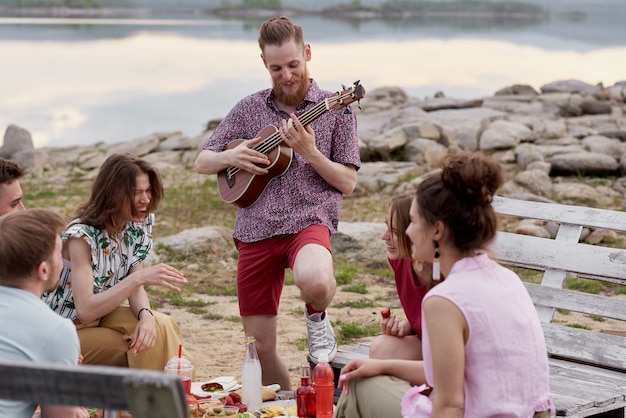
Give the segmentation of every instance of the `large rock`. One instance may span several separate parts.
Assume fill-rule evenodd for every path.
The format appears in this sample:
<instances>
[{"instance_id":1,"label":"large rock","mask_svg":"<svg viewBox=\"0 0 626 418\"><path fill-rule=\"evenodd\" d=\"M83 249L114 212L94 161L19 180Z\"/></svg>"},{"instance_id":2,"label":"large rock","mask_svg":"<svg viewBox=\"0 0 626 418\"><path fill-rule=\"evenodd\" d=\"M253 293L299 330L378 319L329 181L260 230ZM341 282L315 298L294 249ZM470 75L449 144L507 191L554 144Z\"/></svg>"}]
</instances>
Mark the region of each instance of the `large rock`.
<instances>
[{"instance_id":1,"label":"large rock","mask_svg":"<svg viewBox=\"0 0 626 418\"><path fill-rule=\"evenodd\" d=\"M35 167L35 153L32 138L30 132L25 129L11 123L7 128L5 133L2 147L0 147L0 157L14 161L22 167L31 169Z\"/></svg>"},{"instance_id":2,"label":"large rock","mask_svg":"<svg viewBox=\"0 0 626 418\"><path fill-rule=\"evenodd\" d=\"M385 228L385 223L359 222L339 222L337 233L332 236L331 242L333 253L354 259L359 259L378 260L382 261L386 260L386 243L380 238Z\"/></svg>"}]
</instances>

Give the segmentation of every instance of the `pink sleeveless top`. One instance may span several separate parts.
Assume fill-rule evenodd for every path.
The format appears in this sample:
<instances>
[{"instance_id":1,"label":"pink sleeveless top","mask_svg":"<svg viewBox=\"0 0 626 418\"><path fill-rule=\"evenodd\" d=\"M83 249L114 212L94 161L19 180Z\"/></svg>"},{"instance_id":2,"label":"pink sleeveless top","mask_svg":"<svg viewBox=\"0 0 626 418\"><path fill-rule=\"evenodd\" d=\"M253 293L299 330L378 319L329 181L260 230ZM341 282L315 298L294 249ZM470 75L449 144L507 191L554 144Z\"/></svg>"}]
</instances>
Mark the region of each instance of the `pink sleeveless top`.
<instances>
[{"instance_id":1,"label":"pink sleeveless top","mask_svg":"<svg viewBox=\"0 0 626 418\"><path fill-rule=\"evenodd\" d=\"M464 388L465 394L465 417L532 417L535 412L550 410L554 415L554 408L550 395L548 358L542 329L533 303L520 278L510 270L489 259L486 254L462 259L455 263L447 278L428 292L424 299L434 296L446 298L457 306L463 314L469 326L469 336L465 349L466 363ZM423 318L423 352L426 377L429 386L436 388L436 383L433 378L432 358L426 325ZM423 415L410 405L425 402L424 395L417 395L418 388L411 388L403 400L403 415L414 417L431 415Z\"/></svg>"}]
</instances>

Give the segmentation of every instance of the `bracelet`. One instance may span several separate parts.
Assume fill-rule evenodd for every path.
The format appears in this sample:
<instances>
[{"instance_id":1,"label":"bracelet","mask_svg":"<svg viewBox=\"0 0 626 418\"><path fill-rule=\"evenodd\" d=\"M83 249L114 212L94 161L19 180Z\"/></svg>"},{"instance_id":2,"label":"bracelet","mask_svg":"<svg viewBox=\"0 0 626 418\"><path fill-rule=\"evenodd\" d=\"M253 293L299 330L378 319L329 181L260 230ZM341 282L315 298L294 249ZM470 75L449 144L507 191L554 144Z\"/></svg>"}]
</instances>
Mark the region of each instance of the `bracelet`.
<instances>
[{"instance_id":1,"label":"bracelet","mask_svg":"<svg viewBox=\"0 0 626 418\"><path fill-rule=\"evenodd\" d=\"M141 309L140 309L137 315L138 320L140 320L140 316L141 314L144 310L149 312L152 316L154 316L152 312L149 308L145 307Z\"/></svg>"}]
</instances>

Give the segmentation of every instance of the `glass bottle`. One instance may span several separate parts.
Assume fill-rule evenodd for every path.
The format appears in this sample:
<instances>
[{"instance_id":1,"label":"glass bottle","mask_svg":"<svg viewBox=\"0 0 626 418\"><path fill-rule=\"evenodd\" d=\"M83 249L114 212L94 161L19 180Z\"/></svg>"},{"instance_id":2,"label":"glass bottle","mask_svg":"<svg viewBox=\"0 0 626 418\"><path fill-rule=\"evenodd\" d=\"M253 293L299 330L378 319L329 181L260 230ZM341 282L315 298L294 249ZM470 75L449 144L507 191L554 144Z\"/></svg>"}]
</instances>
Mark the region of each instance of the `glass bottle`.
<instances>
[{"instance_id":1,"label":"glass bottle","mask_svg":"<svg viewBox=\"0 0 626 418\"><path fill-rule=\"evenodd\" d=\"M315 390L311 383L310 365L306 362L301 363L301 384L297 389L296 393L297 405L297 414L298 418L316 418L316 407Z\"/></svg>"},{"instance_id":2,"label":"glass bottle","mask_svg":"<svg viewBox=\"0 0 626 418\"><path fill-rule=\"evenodd\" d=\"M328 357L326 353L319 354L319 360L313 371L316 399L316 418L332 418L334 411L334 372L328 361Z\"/></svg>"},{"instance_id":3,"label":"glass bottle","mask_svg":"<svg viewBox=\"0 0 626 418\"><path fill-rule=\"evenodd\" d=\"M255 338L252 336L246 336L246 351L242 366L242 403L246 404L249 411L259 410L262 406L262 374L261 365L256 351L255 342Z\"/></svg>"}]
</instances>

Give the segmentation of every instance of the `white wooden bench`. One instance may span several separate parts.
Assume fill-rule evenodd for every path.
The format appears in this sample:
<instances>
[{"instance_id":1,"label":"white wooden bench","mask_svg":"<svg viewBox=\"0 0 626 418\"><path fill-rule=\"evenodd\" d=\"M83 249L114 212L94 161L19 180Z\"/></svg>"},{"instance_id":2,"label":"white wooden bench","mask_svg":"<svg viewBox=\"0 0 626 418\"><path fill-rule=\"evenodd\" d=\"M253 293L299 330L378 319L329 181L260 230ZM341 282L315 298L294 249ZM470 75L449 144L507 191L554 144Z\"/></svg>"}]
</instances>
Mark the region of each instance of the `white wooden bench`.
<instances>
[{"instance_id":1,"label":"white wooden bench","mask_svg":"<svg viewBox=\"0 0 626 418\"><path fill-rule=\"evenodd\" d=\"M491 247L497 260L504 265L545 272L540 284L525 283L534 302L542 323L550 359L551 390L558 416L579 417L599 416L624 418L626 405L626 337L583 329L552 322L555 310L560 309L626 322L626 299L584 293L563 288L566 277L576 277L626 285L626 250L599 245L591 245L578 242L584 227L607 229L626 234L626 213L578 206L534 202L498 197L494 201L494 207L500 215L521 218L536 219L560 224L555 240L500 231ZM369 342L348 347L340 347L332 364L337 373L351 358L368 356Z\"/></svg>"},{"instance_id":2,"label":"white wooden bench","mask_svg":"<svg viewBox=\"0 0 626 418\"><path fill-rule=\"evenodd\" d=\"M182 383L178 377L155 371L87 365L71 366L2 360L0 362L0 398L26 401L42 404L75 405L105 409L105 416L116 416L115 410L129 410L134 418L188 418L188 405Z\"/></svg>"}]
</instances>

